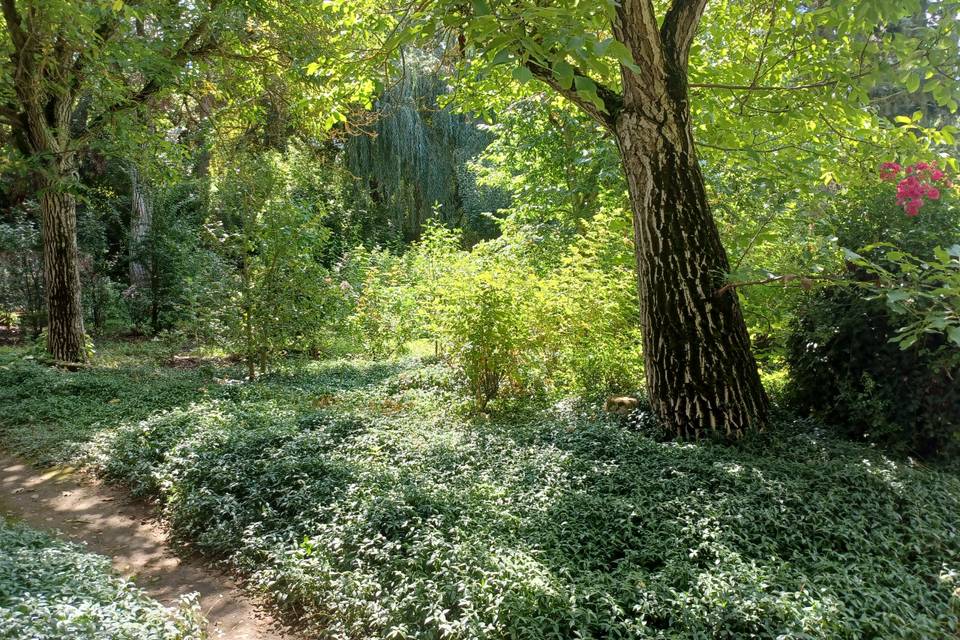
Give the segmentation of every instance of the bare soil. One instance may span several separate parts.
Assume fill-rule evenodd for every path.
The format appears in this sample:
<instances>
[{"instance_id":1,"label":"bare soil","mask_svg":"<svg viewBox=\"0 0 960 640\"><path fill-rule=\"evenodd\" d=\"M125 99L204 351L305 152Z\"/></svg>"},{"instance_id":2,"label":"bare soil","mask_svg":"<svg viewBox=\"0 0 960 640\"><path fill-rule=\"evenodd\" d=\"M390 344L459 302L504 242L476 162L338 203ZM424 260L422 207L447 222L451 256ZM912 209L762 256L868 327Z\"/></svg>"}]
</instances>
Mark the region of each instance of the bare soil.
<instances>
[{"instance_id":1,"label":"bare soil","mask_svg":"<svg viewBox=\"0 0 960 640\"><path fill-rule=\"evenodd\" d=\"M116 572L131 579L151 596L165 605L174 605L181 595L198 591L202 609L209 622L208 631L210 638L228 640L291 640L298 636L281 626L241 592L229 576L196 558L179 555L169 546L167 535L149 505L135 501L122 489L101 483L88 475L68 467L38 469L21 460L0 453L0 511L35 528L58 532L67 539L85 543L88 550L111 558Z\"/></svg>"}]
</instances>

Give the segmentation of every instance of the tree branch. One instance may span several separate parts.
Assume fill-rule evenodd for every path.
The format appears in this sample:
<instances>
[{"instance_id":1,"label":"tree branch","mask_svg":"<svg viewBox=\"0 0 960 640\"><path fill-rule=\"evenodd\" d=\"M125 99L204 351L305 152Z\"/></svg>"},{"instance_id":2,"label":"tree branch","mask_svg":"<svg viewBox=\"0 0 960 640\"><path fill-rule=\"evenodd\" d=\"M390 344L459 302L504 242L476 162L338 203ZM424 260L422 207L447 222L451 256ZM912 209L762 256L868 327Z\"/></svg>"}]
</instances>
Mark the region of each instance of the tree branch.
<instances>
[{"instance_id":1,"label":"tree branch","mask_svg":"<svg viewBox=\"0 0 960 640\"><path fill-rule=\"evenodd\" d=\"M797 85L768 85L764 86L752 85L744 85L720 83L690 83L689 87L693 88L761 92L792 91L799 91L838 86L843 80L842 79L830 79L812 83ZM849 77L850 80L855 80L866 76L869 72L862 72Z\"/></svg>"},{"instance_id":2,"label":"tree branch","mask_svg":"<svg viewBox=\"0 0 960 640\"><path fill-rule=\"evenodd\" d=\"M661 40L663 44L665 55L672 56L674 63L683 71L687 68L690 47L695 36L706 5L708 0L673 0L672 4L665 17L661 30Z\"/></svg>"},{"instance_id":3,"label":"tree branch","mask_svg":"<svg viewBox=\"0 0 960 640\"><path fill-rule=\"evenodd\" d=\"M210 4L210 11L200 19L169 60L171 67L182 67L187 61L199 59L215 51L217 46L216 40L195 46L206 34L209 27L209 16L219 3L219 0L213 0ZM89 137L96 129L104 124L110 116L135 108L143 104L166 86L163 80L155 76L146 82L136 93L124 100L113 103L93 119L84 137Z\"/></svg>"},{"instance_id":4,"label":"tree branch","mask_svg":"<svg viewBox=\"0 0 960 640\"><path fill-rule=\"evenodd\" d=\"M15 52L18 56L26 42L26 35L22 26L22 20L16 7L15 0L2 0L2 9L8 32L14 45Z\"/></svg>"},{"instance_id":5,"label":"tree branch","mask_svg":"<svg viewBox=\"0 0 960 640\"><path fill-rule=\"evenodd\" d=\"M785 274L781 276L775 276L763 279L739 282L734 282L726 284L715 292L714 297L718 298L728 292L740 287L762 285L781 282L785 285L794 281L799 281L801 288L808 291L813 285L813 281L817 280L836 281L846 281L841 277L830 275L808 275L804 276L793 274Z\"/></svg>"},{"instance_id":6,"label":"tree branch","mask_svg":"<svg viewBox=\"0 0 960 640\"><path fill-rule=\"evenodd\" d=\"M590 80L596 87L596 92L603 104L602 109L592 102L580 96L575 89L576 81L568 88L564 88L554 76L552 70L547 66L535 60L531 59L526 62L526 67L532 72L534 76L548 85L561 95L576 105L609 131L612 133L617 115L623 108L623 99L620 94L606 86L593 80L579 68L574 68L574 76Z\"/></svg>"}]
</instances>

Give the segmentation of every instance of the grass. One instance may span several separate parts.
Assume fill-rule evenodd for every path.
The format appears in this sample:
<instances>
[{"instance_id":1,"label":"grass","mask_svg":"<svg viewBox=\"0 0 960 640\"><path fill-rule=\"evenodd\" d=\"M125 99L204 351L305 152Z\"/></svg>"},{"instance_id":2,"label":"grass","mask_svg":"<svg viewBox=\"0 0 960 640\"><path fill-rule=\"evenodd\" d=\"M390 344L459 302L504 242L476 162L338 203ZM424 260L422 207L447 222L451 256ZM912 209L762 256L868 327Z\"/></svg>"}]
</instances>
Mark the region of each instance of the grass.
<instances>
[{"instance_id":1,"label":"grass","mask_svg":"<svg viewBox=\"0 0 960 640\"><path fill-rule=\"evenodd\" d=\"M960 480L955 473L887 458L880 451L835 439L820 425L782 415L772 432L736 447L657 442L602 415L591 404L568 401L549 406L500 407L488 416L471 416L463 390L449 369L425 360L289 362L256 383L241 382L237 370L216 365L174 371L135 347L129 354L101 353L105 367L70 374L44 368L11 349L0 353L0 438L6 448L44 461L82 460L141 494L158 499L176 536L238 570L282 610L325 638L956 638L960 623Z\"/></svg>"},{"instance_id":2,"label":"grass","mask_svg":"<svg viewBox=\"0 0 960 640\"><path fill-rule=\"evenodd\" d=\"M0 640L194 640L203 637L202 619L196 606L186 599L177 610L167 609L148 597L130 582L114 575L108 559L88 553L77 545L64 542L0 517Z\"/></svg>"}]
</instances>

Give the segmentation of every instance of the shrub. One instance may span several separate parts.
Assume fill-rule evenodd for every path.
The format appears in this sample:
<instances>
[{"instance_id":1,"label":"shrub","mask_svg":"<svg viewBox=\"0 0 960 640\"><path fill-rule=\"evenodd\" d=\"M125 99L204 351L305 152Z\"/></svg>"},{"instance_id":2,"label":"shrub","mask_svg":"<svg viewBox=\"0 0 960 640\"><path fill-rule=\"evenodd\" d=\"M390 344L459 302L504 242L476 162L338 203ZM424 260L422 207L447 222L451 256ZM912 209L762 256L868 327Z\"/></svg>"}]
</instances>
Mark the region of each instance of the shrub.
<instances>
[{"instance_id":1,"label":"shrub","mask_svg":"<svg viewBox=\"0 0 960 640\"><path fill-rule=\"evenodd\" d=\"M397 355L404 352L408 342L418 337L418 327L416 315L417 297L411 288L417 285L409 267L409 260L380 249L370 251L359 248L346 257L351 264L350 270L358 272L357 283L352 285L347 281L349 288L345 293L356 298L348 320L349 326L358 339L360 350L367 355L378 357Z\"/></svg>"},{"instance_id":2,"label":"shrub","mask_svg":"<svg viewBox=\"0 0 960 640\"><path fill-rule=\"evenodd\" d=\"M957 451L960 444L960 389L955 380L960 371L960 349L950 342L950 335L960 336L955 316L958 293L956 289L957 257L948 250L935 248L946 238L954 238L960 230L960 210L952 202L927 202L921 215L912 218L898 206L891 186L880 184L837 197L821 222L824 232L836 233L839 246L858 249L864 256L847 250L844 268L853 285L808 293L799 307L787 350L792 379L785 395L796 407L809 410L853 437L918 456L947 455ZM936 256L925 261L911 256Z\"/></svg>"},{"instance_id":3,"label":"shrub","mask_svg":"<svg viewBox=\"0 0 960 640\"><path fill-rule=\"evenodd\" d=\"M457 274L441 285L441 292L434 308L438 336L452 355L464 374L477 406L481 410L507 386L516 391L524 388L523 356L529 356L529 319L524 285L516 271L499 267L492 267L470 274Z\"/></svg>"},{"instance_id":4,"label":"shrub","mask_svg":"<svg viewBox=\"0 0 960 640\"><path fill-rule=\"evenodd\" d=\"M294 148L286 156L275 152L252 152L239 149L226 161L225 174L212 188L211 222L207 226L211 243L224 262L234 266L225 296L213 300L227 343L246 361L249 377L266 372L274 358L284 352L319 353L332 344L331 325L339 319L339 303L343 295L323 262L331 230L322 223L327 214L324 203L314 199L319 189L305 153Z\"/></svg>"},{"instance_id":5,"label":"shrub","mask_svg":"<svg viewBox=\"0 0 960 640\"><path fill-rule=\"evenodd\" d=\"M24 205L25 211L20 211L12 223L0 223L0 313L15 314L19 322L21 332L36 337L44 326L46 313L39 226L32 222L28 214L34 214L35 202L30 201ZM8 318L3 324L13 324Z\"/></svg>"},{"instance_id":6,"label":"shrub","mask_svg":"<svg viewBox=\"0 0 960 640\"><path fill-rule=\"evenodd\" d=\"M367 353L377 356L402 352L411 339L425 338L434 342L436 348L456 364L468 382L478 407L501 395L525 395L544 390L557 394L585 392L592 395L639 387L643 375L632 247L628 240L630 219L624 211L617 210L583 221L584 232L558 251L554 265L533 246L539 241L525 229L513 228L498 240L480 243L468 251L460 249L461 235L438 225L428 225L422 241L401 258L385 252L357 252L351 259L364 265L362 283L352 320Z\"/></svg>"},{"instance_id":7,"label":"shrub","mask_svg":"<svg viewBox=\"0 0 960 640\"><path fill-rule=\"evenodd\" d=\"M630 215L621 209L608 213L600 213L586 223L586 232L570 244L558 268L547 275L541 307L532 319L545 334L545 352L553 357L551 373L557 387L568 392L596 395L635 389L642 385L643 370L642 349L633 247L629 241L631 222Z\"/></svg>"},{"instance_id":8,"label":"shrub","mask_svg":"<svg viewBox=\"0 0 960 640\"><path fill-rule=\"evenodd\" d=\"M881 301L865 301L860 291L848 289L829 289L810 297L800 315L788 345L791 382L787 396L794 405L810 409L824 421L839 426L851 437L897 449L904 453L926 456L956 453L960 444L960 350L949 347L943 334L926 334L906 350L893 341L901 320Z\"/></svg>"}]
</instances>

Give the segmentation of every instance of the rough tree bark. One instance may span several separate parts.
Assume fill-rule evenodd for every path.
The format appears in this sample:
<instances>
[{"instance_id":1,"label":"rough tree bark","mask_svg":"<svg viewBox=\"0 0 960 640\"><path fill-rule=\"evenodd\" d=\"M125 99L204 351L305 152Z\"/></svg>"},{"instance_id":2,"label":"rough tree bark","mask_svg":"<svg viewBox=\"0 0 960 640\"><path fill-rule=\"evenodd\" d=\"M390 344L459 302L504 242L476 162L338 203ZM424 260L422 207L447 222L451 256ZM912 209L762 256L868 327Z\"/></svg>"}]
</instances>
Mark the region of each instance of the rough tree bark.
<instances>
[{"instance_id":1,"label":"rough tree bark","mask_svg":"<svg viewBox=\"0 0 960 640\"><path fill-rule=\"evenodd\" d=\"M733 440L764 425L768 404L751 351L748 334L735 291L717 294L730 267L707 199L703 174L697 157L690 120L687 79L687 54L706 2L702 0L675 1L659 32L649 0L626 0L619 8L614 33L629 47L645 72L623 71L623 106L612 126L622 157L632 204L647 387L654 409L684 437L696 438L714 434Z\"/></svg>"},{"instance_id":2,"label":"rough tree bark","mask_svg":"<svg viewBox=\"0 0 960 640\"><path fill-rule=\"evenodd\" d=\"M602 109L559 84L545 64L527 63L532 72L573 101L608 129L618 143L632 207L647 391L654 411L683 438L696 439L711 437L734 440L765 425L769 404L761 383L736 292L729 290L719 293L730 267L709 204L691 129L687 76L687 55L707 0L674 0L660 27L651 0L622 0L612 27L618 40L628 45L637 67L622 66L622 93L598 85Z\"/></svg>"},{"instance_id":3,"label":"rough tree bark","mask_svg":"<svg viewBox=\"0 0 960 640\"><path fill-rule=\"evenodd\" d=\"M143 261L144 247L152 226L152 205L147 188L137 167L131 163L128 170L131 184L131 213L129 243L129 284L135 292L141 293L149 290L151 270L150 266Z\"/></svg>"},{"instance_id":4,"label":"rough tree bark","mask_svg":"<svg viewBox=\"0 0 960 640\"><path fill-rule=\"evenodd\" d=\"M82 362L86 360L85 337L81 296L79 256L76 231L77 224L75 196L63 188L70 183L64 176L56 176L47 180L40 194L41 232L43 248L44 276L48 316L47 331L48 352L57 360L67 362Z\"/></svg>"}]
</instances>

